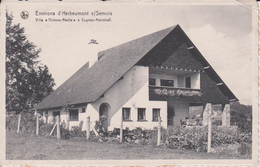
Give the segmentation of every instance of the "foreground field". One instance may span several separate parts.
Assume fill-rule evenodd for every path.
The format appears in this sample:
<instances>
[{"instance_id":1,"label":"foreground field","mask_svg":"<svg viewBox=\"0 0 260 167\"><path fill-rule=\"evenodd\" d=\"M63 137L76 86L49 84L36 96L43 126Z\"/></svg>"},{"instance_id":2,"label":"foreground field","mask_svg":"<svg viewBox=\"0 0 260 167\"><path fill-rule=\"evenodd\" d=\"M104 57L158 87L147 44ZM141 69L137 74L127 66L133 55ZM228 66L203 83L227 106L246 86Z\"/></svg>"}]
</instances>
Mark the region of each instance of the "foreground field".
<instances>
[{"instance_id":1,"label":"foreground field","mask_svg":"<svg viewBox=\"0 0 260 167\"><path fill-rule=\"evenodd\" d=\"M109 160L132 159L248 159L251 157L237 155L218 153L204 153L185 150L180 150L165 148L165 146L158 147L154 146L146 145L130 145L126 144L104 143L100 143L89 141L87 141L83 138L75 138L68 140L58 140L54 138L50 137L41 137L15 134L8 132L6 134L6 159L9 160Z\"/></svg>"}]
</instances>

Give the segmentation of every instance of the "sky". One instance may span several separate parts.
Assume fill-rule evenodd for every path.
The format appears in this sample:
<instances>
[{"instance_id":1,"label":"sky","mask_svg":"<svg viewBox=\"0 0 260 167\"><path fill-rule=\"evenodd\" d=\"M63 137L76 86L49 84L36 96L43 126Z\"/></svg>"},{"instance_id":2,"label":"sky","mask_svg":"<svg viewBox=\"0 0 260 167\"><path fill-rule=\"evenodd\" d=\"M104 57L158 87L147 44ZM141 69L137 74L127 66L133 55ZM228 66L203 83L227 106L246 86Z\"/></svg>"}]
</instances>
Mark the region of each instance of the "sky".
<instances>
[{"instance_id":1,"label":"sky","mask_svg":"<svg viewBox=\"0 0 260 167\"><path fill-rule=\"evenodd\" d=\"M135 3L134 5L130 3L112 4L108 3L99 5L95 4L74 3L58 5L42 5L40 2L33 5L7 5L7 10L13 14L14 18L14 23L20 23L25 29L28 39L41 49L40 58L42 64L46 64L51 72L56 84L55 89L59 86L88 61L92 64L97 60L97 53L101 51L109 48L172 26L179 24L184 31L206 59L240 101L243 104L252 104L252 47L252 12L248 7L241 5L184 5L175 5L160 3ZM78 12L87 11L90 13L94 11L112 13L112 15L96 16L61 16L56 14L60 11L71 11ZM44 20L50 18L71 18L77 20L74 22L49 22L51 21L35 22L36 17ZM111 18L111 22L81 22L82 18L88 19L97 18ZM34 11L49 12L55 12L56 16L36 16ZM29 18L24 20L19 16L22 11L29 11ZM89 44L91 39L95 39L99 44Z\"/></svg>"}]
</instances>

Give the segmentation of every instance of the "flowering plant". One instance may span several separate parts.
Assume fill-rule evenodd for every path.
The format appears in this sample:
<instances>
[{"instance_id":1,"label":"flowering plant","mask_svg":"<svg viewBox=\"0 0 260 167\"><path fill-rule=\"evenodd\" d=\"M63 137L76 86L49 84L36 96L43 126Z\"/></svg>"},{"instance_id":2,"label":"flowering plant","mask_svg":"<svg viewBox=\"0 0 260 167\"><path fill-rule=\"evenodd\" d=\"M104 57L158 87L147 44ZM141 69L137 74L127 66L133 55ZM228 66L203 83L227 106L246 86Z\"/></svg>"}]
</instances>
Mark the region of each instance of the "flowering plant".
<instances>
[{"instance_id":1,"label":"flowering plant","mask_svg":"<svg viewBox=\"0 0 260 167\"><path fill-rule=\"evenodd\" d=\"M201 97L202 95L202 93L198 91L192 90L174 90L160 89L156 89L154 90L157 95L175 96L183 96L188 97L197 96Z\"/></svg>"}]
</instances>

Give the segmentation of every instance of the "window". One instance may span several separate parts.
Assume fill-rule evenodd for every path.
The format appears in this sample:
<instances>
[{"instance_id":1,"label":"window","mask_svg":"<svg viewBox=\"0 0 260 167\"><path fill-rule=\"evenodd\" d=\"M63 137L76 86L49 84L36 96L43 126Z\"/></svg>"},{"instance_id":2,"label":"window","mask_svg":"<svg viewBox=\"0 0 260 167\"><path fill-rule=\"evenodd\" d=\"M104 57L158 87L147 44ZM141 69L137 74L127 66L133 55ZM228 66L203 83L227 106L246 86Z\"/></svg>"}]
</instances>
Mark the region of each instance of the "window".
<instances>
[{"instance_id":1,"label":"window","mask_svg":"<svg viewBox=\"0 0 260 167\"><path fill-rule=\"evenodd\" d=\"M48 111L45 111L45 116L48 116Z\"/></svg>"},{"instance_id":2,"label":"window","mask_svg":"<svg viewBox=\"0 0 260 167\"><path fill-rule=\"evenodd\" d=\"M56 116L60 116L60 111L53 111L53 117L56 118Z\"/></svg>"},{"instance_id":3,"label":"window","mask_svg":"<svg viewBox=\"0 0 260 167\"><path fill-rule=\"evenodd\" d=\"M191 88L191 77L186 77L185 82L185 87L187 88Z\"/></svg>"},{"instance_id":4,"label":"window","mask_svg":"<svg viewBox=\"0 0 260 167\"><path fill-rule=\"evenodd\" d=\"M146 120L145 110L147 109L143 108L138 108L138 118L139 122L141 120Z\"/></svg>"},{"instance_id":5,"label":"window","mask_svg":"<svg viewBox=\"0 0 260 167\"><path fill-rule=\"evenodd\" d=\"M123 116L123 120L130 120L130 110L132 109L128 108L122 108Z\"/></svg>"},{"instance_id":6,"label":"window","mask_svg":"<svg viewBox=\"0 0 260 167\"><path fill-rule=\"evenodd\" d=\"M52 113L53 119L56 123L56 116L59 116L60 118L60 111L53 111Z\"/></svg>"},{"instance_id":7,"label":"window","mask_svg":"<svg viewBox=\"0 0 260 167\"><path fill-rule=\"evenodd\" d=\"M70 119L70 121L78 121L79 120L78 115L78 109L72 109L72 111L71 109L69 113Z\"/></svg>"},{"instance_id":8,"label":"window","mask_svg":"<svg viewBox=\"0 0 260 167\"><path fill-rule=\"evenodd\" d=\"M82 108L81 111L81 113L85 113L86 112L85 108Z\"/></svg>"},{"instance_id":9,"label":"window","mask_svg":"<svg viewBox=\"0 0 260 167\"><path fill-rule=\"evenodd\" d=\"M153 121L158 121L159 119L160 113L160 109L153 109Z\"/></svg>"},{"instance_id":10,"label":"window","mask_svg":"<svg viewBox=\"0 0 260 167\"><path fill-rule=\"evenodd\" d=\"M156 84L156 79L153 78L149 78L149 85L155 86Z\"/></svg>"},{"instance_id":11,"label":"window","mask_svg":"<svg viewBox=\"0 0 260 167\"><path fill-rule=\"evenodd\" d=\"M161 86L169 86L173 87L174 85L174 80L166 80L162 79L160 80L161 82Z\"/></svg>"}]
</instances>

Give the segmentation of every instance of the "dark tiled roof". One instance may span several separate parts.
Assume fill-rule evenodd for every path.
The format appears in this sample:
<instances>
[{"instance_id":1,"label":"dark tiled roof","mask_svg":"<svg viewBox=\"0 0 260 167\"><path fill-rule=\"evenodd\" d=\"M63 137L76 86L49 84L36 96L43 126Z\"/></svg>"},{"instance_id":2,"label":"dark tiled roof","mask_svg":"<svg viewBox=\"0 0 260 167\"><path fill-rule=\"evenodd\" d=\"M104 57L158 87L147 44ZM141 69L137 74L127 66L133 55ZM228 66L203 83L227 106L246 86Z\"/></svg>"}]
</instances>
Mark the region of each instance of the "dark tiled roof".
<instances>
[{"instance_id":1,"label":"dark tiled roof","mask_svg":"<svg viewBox=\"0 0 260 167\"><path fill-rule=\"evenodd\" d=\"M146 36L137 39L120 45L104 51L100 52L99 55L103 55L101 59L89 69L84 66L57 89L36 106L36 109L41 109L62 106L66 103L72 104L83 103L91 102L96 100L118 80L133 66L145 55L153 48L166 36L177 26L172 27L168 28Z\"/></svg>"},{"instance_id":2,"label":"dark tiled roof","mask_svg":"<svg viewBox=\"0 0 260 167\"><path fill-rule=\"evenodd\" d=\"M62 106L66 104L75 104L92 102L96 100L101 96L132 67L135 65L154 66L161 65L174 53L180 48L185 47L194 47L188 51L193 56L194 60L200 63L200 65L192 68L200 68L208 66L210 65L179 26L178 25L157 32L117 46L101 52L98 55L99 61L90 68L88 69L88 65L86 64L63 84L56 90L35 107L38 109L42 109ZM229 99L233 99L238 100L235 96L212 68L210 68L204 71L212 81L216 83L224 83L219 88L217 91L220 92ZM175 65L179 66L183 64L178 63ZM185 58L181 60L184 62Z\"/></svg>"}]
</instances>

